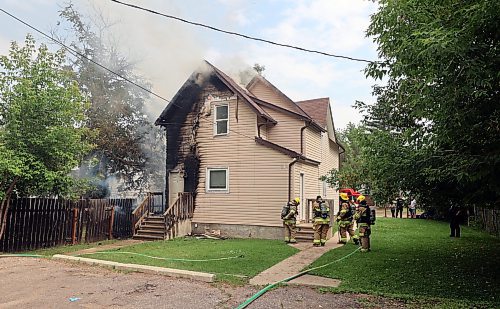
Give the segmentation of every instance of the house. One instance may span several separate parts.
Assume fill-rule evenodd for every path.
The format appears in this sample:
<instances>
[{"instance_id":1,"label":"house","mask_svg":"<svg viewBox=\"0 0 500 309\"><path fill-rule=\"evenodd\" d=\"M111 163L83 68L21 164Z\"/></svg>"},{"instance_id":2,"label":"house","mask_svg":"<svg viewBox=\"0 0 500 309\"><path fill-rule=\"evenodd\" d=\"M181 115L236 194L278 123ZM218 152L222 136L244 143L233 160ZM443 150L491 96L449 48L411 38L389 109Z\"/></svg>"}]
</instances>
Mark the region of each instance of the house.
<instances>
[{"instance_id":1,"label":"house","mask_svg":"<svg viewBox=\"0 0 500 309\"><path fill-rule=\"evenodd\" d=\"M166 129L166 195L171 206L182 194L191 194L194 198L194 211L191 224L193 233L217 230L226 235L238 237L282 238L281 207L294 197L301 197L298 219L302 222L310 221L311 203L319 194L328 200L338 209L338 193L318 179L333 168L338 168L340 147L336 139L329 99L325 98L294 102L262 76L257 74L245 88L210 63L205 62L201 68L193 73L154 123Z\"/></svg>"}]
</instances>

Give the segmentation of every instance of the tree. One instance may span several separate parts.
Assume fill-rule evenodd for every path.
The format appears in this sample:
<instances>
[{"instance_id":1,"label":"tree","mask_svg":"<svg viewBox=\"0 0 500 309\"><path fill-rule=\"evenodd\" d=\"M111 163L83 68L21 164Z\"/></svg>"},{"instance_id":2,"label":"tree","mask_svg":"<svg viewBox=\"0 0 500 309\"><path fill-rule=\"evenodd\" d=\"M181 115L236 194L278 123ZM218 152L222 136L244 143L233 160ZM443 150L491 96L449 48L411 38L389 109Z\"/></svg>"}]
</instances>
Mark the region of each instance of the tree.
<instances>
[{"instance_id":1,"label":"tree","mask_svg":"<svg viewBox=\"0 0 500 309\"><path fill-rule=\"evenodd\" d=\"M374 105L358 104L367 114L364 121L367 127L379 137L385 136L383 145L389 146L383 150L393 154L395 171L404 171L398 185L401 190L409 190L420 197L424 204L447 207L451 203L464 203L499 207L500 177L500 101L499 94L500 76L497 71L500 66L499 46L500 2L492 0L459 1L455 0L439 1L427 0L415 1L407 0L397 1L381 0L378 12L373 15L367 33L378 45L379 56L385 61L369 64L365 72L368 76L387 79L387 85L373 88L378 100ZM395 177L388 177L379 180L389 182ZM398 143L389 143L391 139Z\"/></svg>"},{"instance_id":2,"label":"tree","mask_svg":"<svg viewBox=\"0 0 500 309\"><path fill-rule=\"evenodd\" d=\"M12 43L8 56L0 56L0 198L2 202L0 206L0 238L2 237L5 227L9 202L13 193L17 196L50 195L70 195L74 180L70 175L71 170L78 165L82 157L92 148L87 141L90 131L84 127L86 121L85 112L89 103L82 94L73 78L75 74L65 67L66 56L62 50L52 54L44 44L36 48L34 39L28 34L23 48L16 43Z\"/></svg>"},{"instance_id":3,"label":"tree","mask_svg":"<svg viewBox=\"0 0 500 309\"><path fill-rule=\"evenodd\" d=\"M85 176L94 177L93 183L101 187L93 191L96 198L102 196L109 192L104 182L107 178L113 176L120 178L124 185L124 189L142 189L147 186L153 173L148 173L147 169L158 156L153 155L151 149L159 146L158 139L158 129L153 126L144 109L144 105L149 96L145 91L139 89L128 81L82 57L72 58L72 67L76 74L81 90L89 96L91 105L87 113L89 129L98 131L93 140L96 146L81 166L81 173ZM96 27L86 22L82 15L75 10L71 3L61 11L60 15L64 21L68 22L76 40L71 43L72 47L87 58L103 64L114 72L138 84L149 87L148 83L134 73L134 65L118 52L114 46L105 42L105 32L109 26L105 21Z\"/></svg>"}]
</instances>

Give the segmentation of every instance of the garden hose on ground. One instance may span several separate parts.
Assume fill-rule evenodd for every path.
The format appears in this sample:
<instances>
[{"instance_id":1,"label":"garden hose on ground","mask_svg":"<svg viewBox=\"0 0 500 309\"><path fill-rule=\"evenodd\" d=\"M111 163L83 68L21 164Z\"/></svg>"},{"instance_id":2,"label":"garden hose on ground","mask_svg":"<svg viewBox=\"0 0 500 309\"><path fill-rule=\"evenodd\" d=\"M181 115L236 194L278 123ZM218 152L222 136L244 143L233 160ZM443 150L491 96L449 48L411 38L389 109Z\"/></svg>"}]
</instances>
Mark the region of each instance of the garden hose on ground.
<instances>
[{"instance_id":1,"label":"garden hose on ground","mask_svg":"<svg viewBox=\"0 0 500 309\"><path fill-rule=\"evenodd\" d=\"M167 258L151 256L143 254L133 252L121 251L101 251L99 252L90 253L86 254L81 254L83 255L100 254L125 254L136 255L146 257L153 259L163 260L170 261L193 262L200 262L217 261L235 259L244 257L244 255L235 256L209 259L193 259L171 258Z\"/></svg>"},{"instance_id":2,"label":"garden hose on ground","mask_svg":"<svg viewBox=\"0 0 500 309\"><path fill-rule=\"evenodd\" d=\"M30 254L0 254L0 258L5 257L31 257L36 258L45 257L44 255Z\"/></svg>"},{"instance_id":3,"label":"garden hose on ground","mask_svg":"<svg viewBox=\"0 0 500 309\"><path fill-rule=\"evenodd\" d=\"M237 307L237 309L241 309L245 308L251 303L269 290L274 287L281 283L287 282L292 280L305 274L313 270L319 269L330 265L336 262L338 262L350 256L359 250L362 247L358 247L357 249L345 256L329 263L309 269L292 276L284 279L282 280L269 285L259 291L251 297Z\"/></svg>"}]
</instances>

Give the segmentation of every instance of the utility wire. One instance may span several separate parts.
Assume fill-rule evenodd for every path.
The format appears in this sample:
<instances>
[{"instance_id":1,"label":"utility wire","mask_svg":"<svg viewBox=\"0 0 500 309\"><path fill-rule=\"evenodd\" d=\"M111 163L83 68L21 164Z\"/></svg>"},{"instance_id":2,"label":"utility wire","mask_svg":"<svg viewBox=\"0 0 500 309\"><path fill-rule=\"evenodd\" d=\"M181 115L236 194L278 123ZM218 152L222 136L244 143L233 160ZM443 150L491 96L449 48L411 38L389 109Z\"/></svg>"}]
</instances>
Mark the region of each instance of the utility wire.
<instances>
[{"instance_id":1,"label":"utility wire","mask_svg":"<svg viewBox=\"0 0 500 309\"><path fill-rule=\"evenodd\" d=\"M103 69L115 75L132 84L146 92L167 102L171 102L169 100L155 93L143 86L138 84L135 82L118 73L117 73L103 65L97 62L83 54L72 48L68 46L62 42L38 29L17 17L13 15L1 8L0 9L2 12L25 25L30 28L49 39L64 47L69 51L75 56L83 58L89 61Z\"/></svg>"},{"instance_id":2,"label":"utility wire","mask_svg":"<svg viewBox=\"0 0 500 309\"><path fill-rule=\"evenodd\" d=\"M0 9L2 12L28 27L32 29L45 37L55 42L63 47L76 57L80 57L85 59L120 78L146 92L168 103L172 103L176 107L183 108L183 107L179 105L174 103L160 95L159 95L143 86L129 79L118 73L117 73L103 65L72 48L68 46L62 42L31 25L24 21L1 8ZM244 137L254 140L255 138L231 129L229 131ZM215 122L209 120L204 118L200 118L200 119L213 125Z\"/></svg>"},{"instance_id":3,"label":"utility wire","mask_svg":"<svg viewBox=\"0 0 500 309\"><path fill-rule=\"evenodd\" d=\"M350 56L337 55L321 51L309 49L288 44L280 43L265 39L254 37L248 35L226 30L225 30L208 25L196 22L191 21L178 17L159 12L154 10L132 4L123 2L118 0L110 0L110 1L126 6L136 9L141 10L168 18L176 20L193 25L210 29L215 31L237 36L252 40L263 42L274 45L298 50L311 53L314 53L326 56L345 59L353 61L364 62L369 63L373 63L378 62L359 58L349 57Z\"/></svg>"}]
</instances>

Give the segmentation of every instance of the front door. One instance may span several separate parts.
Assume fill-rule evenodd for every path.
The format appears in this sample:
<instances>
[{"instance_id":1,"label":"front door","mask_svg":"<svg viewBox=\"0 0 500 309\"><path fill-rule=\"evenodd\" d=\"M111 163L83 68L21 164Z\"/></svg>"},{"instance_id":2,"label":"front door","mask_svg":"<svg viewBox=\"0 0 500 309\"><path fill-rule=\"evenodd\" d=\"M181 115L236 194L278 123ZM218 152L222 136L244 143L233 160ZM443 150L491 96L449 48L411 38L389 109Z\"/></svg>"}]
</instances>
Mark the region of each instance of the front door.
<instances>
[{"instance_id":1,"label":"front door","mask_svg":"<svg viewBox=\"0 0 500 309\"><path fill-rule=\"evenodd\" d=\"M180 192L184 192L184 180L183 173L182 173L178 171L171 171L169 174L169 206L173 204L177 199L179 191Z\"/></svg>"}]
</instances>

